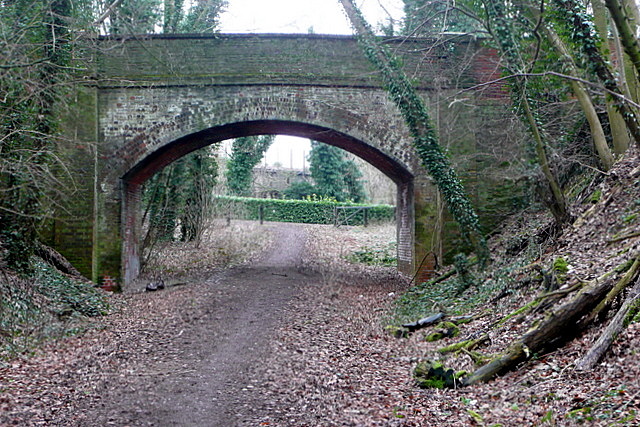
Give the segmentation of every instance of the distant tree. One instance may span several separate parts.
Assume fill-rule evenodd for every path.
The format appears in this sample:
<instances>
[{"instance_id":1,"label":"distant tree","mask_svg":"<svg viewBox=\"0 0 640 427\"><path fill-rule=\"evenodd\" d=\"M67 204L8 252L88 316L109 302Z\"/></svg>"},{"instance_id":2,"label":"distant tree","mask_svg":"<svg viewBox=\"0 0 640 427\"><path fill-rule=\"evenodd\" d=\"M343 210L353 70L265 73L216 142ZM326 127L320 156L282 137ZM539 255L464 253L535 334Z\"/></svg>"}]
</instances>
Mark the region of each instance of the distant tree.
<instances>
[{"instance_id":1,"label":"distant tree","mask_svg":"<svg viewBox=\"0 0 640 427\"><path fill-rule=\"evenodd\" d=\"M225 0L195 0L188 2L181 0L123 0L112 9L103 23L103 31L110 34L144 34L161 32L166 33L211 33L217 31L219 26L219 16L229 2Z\"/></svg>"},{"instance_id":2,"label":"distant tree","mask_svg":"<svg viewBox=\"0 0 640 427\"><path fill-rule=\"evenodd\" d=\"M345 158L342 149L315 141L311 141L311 151L309 157L311 175L315 183L315 188L318 195L332 197L340 201L351 200L355 202L361 202L365 199L364 189L360 180L362 176L356 164L352 161Z\"/></svg>"},{"instance_id":3,"label":"distant tree","mask_svg":"<svg viewBox=\"0 0 640 427\"><path fill-rule=\"evenodd\" d=\"M465 10L460 7L460 3L452 0L403 0L405 16L404 25L402 29L402 34L413 36L422 36L437 35L446 32L473 33L481 31L482 27L474 17L470 16Z\"/></svg>"},{"instance_id":4,"label":"distant tree","mask_svg":"<svg viewBox=\"0 0 640 427\"><path fill-rule=\"evenodd\" d=\"M142 246L148 251L161 241L170 241L176 239L184 241L192 241L198 239L204 229L204 225L217 175L217 165L212 148L208 147L194 152L176 161L149 179L145 185L143 196L145 206L143 222L148 229Z\"/></svg>"},{"instance_id":5,"label":"distant tree","mask_svg":"<svg viewBox=\"0 0 640 427\"><path fill-rule=\"evenodd\" d=\"M217 31L219 26L219 17L222 12L228 3L226 0L193 0L191 6L191 7L185 15L184 21L180 27L181 32L188 32L209 33Z\"/></svg>"},{"instance_id":6,"label":"distant tree","mask_svg":"<svg viewBox=\"0 0 640 427\"><path fill-rule=\"evenodd\" d=\"M300 200L317 193L315 186L308 182L302 181L292 183L283 193L286 199Z\"/></svg>"},{"instance_id":7,"label":"distant tree","mask_svg":"<svg viewBox=\"0 0 640 427\"><path fill-rule=\"evenodd\" d=\"M105 26L109 34L142 34L155 33L162 20L161 4L159 0L124 0L113 9Z\"/></svg>"},{"instance_id":8,"label":"distant tree","mask_svg":"<svg viewBox=\"0 0 640 427\"><path fill-rule=\"evenodd\" d=\"M238 138L233 141L231 156L227 163L227 168L226 175L228 191L230 195L241 196L247 197L251 195L251 187L253 175L253 169L260 161L269 147L270 147L275 137L272 135L263 135Z\"/></svg>"}]
</instances>

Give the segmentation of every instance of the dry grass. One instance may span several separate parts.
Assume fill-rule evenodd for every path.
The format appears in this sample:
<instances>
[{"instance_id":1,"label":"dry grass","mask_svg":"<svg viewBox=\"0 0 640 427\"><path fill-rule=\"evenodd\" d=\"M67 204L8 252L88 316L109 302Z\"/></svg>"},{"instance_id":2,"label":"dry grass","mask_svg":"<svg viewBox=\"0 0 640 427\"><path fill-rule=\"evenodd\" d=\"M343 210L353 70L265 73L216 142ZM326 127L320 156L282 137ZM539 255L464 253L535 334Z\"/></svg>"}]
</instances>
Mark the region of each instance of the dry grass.
<instances>
[{"instance_id":1,"label":"dry grass","mask_svg":"<svg viewBox=\"0 0 640 427\"><path fill-rule=\"evenodd\" d=\"M180 280L185 277L198 277L209 274L213 271L242 264L265 250L271 242L271 234L268 229L255 222L250 221L234 220L228 226L225 220L220 219L212 222L204 233L200 242L172 242L161 247L154 255L144 270L142 278L161 277L165 280Z\"/></svg>"}]
</instances>

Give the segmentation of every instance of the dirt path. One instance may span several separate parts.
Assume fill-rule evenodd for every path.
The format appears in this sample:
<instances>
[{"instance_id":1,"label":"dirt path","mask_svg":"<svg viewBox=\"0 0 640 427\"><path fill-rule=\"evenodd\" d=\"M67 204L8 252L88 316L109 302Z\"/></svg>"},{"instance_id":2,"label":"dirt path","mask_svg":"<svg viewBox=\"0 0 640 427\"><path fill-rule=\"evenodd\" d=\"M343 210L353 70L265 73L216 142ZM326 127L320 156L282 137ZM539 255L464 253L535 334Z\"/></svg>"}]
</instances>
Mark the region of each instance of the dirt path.
<instances>
[{"instance_id":1,"label":"dirt path","mask_svg":"<svg viewBox=\"0 0 640 427\"><path fill-rule=\"evenodd\" d=\"M409 419L420 412L407 409L407 396L414 395L410 372L416 350L384 333L380 317L402 283L394 269L370 269L344 263L343 255L374 235L379 239L381 233L286 224L270 224L263 226L274 235L272 247L252 263L211 274L206 280L197 280L156 292L113 296L114 311L82 334L50 344L38 356L15 361L10 369L0 370L0 387L12 398L0 398L0 425L103 426L240 426L429 425Z\"/></svg>"},{"instance_id":2,"label":"dirt path","mask_svg":"<svg viewBox=\"0 0 640 427\"><path fill-rule=\"evenodd\" d=\"M256 369L266 357L275 327L280 323L283 309L299 288L315 277L302 274L299 270L305 243L304 228L291 224L277 224L272 231L276 237L272 249L254 264L224 271L215 275L202 284L189 285L198 289L194 299L175 309L183 311L178 318L183 321L163 326L172 331L162 347L141 355L131 375L118 376L119 385L109 384L111 394L101 402L99 407L87 408L86 419L94 420L97 424L120 423L139 425L224 426L238 425L250 416L252 410L261 406L260 397L255 391L257 386ZM149 298L171 298L172 288L164 292L147 294Z\"/></svg>"}]
</instances>

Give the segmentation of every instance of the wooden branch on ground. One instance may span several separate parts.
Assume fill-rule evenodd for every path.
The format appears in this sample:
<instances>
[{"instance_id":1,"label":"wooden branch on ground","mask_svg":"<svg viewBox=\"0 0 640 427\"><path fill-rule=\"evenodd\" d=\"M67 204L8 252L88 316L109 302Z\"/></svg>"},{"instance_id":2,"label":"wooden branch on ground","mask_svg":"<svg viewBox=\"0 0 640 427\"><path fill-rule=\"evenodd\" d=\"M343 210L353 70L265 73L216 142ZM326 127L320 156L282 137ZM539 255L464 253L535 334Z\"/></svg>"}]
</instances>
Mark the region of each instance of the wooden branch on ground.
<instances>
[{"instance_id":1,"label":"wooden branch on ground","mask_svg":"<svg viewBox=\"0 0 640 427\"><path fill-rule=\"evenodd\" d=\"M611 239L607 240L608 245L609 244L618 242L632 238L640 236L640 231L636 231L638 232L634 232L624 235L620 236L616 236Z\"/></svg>"},{"instance_id":2,"label":"wooden branch on ground","mask_svg":"<svg viewBox=\"0 0 640 427\"><path fill-rule=\"evenodd\" d=\"M556 347L561 342L573 337L580 329L576 326L579 320L593 309L607 294L615 285L606 279L612 274L609 272L587 284L572 300L564 304L551 313L536 327L530 330L511 344L503 356L497 358L477 370L463 381L463 385L470 385L489 380L498 375L512 369L519 363L528 359L534 354L542 353ZM636 276L640 258L640 253L636 253L633 258L635 268L630 269L620 281L624 280L629 275Z\"/></svg>"},{"instance_id":3,"label":"wooden branch on ground","mask_svg":"<svg viewBox=\"0 0 640 427\"><path fill-rule=\"evenodd\" d=\"M579 371L584 371L592 369L601 359L623 329L627 327L630 321L640 309L640 280L637 280L623 304L607 327L602 333L594 345L590 349L578 362L575 369Z\"/></svg>"},{"instance_id":4,"label":"wooden branch on ground","mask_svg":"<svg viewBox=\"0 0 640 427\"><path fill-rule=\"evenodd\" d=\"M438 323L445 318L445 313L438 313L433 315L426 318L421 319L417 321L410 323L403 324L402 326L410 331L408 332L413 332L419 329L421 329Z\"/></svg>"},{"instance_id":5,"label":"wooden branch on ground","mask_svg":"<svg viewBox=\"0 0 640 427\"><path fill-rule=\"evenodd\" d=\"M457 352L464 349L470 351L474 349L485 342L490 340L489 335L485 334L480 337L476 339L472 339L460 342L444 347L438 349L437 351L442 354Z\"/></svg>"},{"instance_id":6,"label":"wooden branch on ground","mask_svg":"<svg viewBox=\"0 0 640 427\"><path fill-rule=\"evenodd\" d=\"M576 290L580 288L583 285L579 283L571 287L550 292L545 293L540 295L530 302L523 306L515 310L503 318L491 325L491 328L501 326L505 323L510 319L518 315L523 314L533 309L538 306L541 302L550 297L555 296L563 296Z\"/></svg>"},{"instance_id":7,"label":"wooden branch on ground","mask_svg":"<svg viewBox=\"0 0 640 427\"><path fill-rule=\"evenodd\" d=\"M456 325L465 324L482 317L488 313L484 312L476 315L458 316L453 317L449 318L445 313L440 312L431 316L418 320L414 322L402 324L401 326L411 332L431 326L439 323L445 320L452 323Z\"/></svg>"}]
</instances>

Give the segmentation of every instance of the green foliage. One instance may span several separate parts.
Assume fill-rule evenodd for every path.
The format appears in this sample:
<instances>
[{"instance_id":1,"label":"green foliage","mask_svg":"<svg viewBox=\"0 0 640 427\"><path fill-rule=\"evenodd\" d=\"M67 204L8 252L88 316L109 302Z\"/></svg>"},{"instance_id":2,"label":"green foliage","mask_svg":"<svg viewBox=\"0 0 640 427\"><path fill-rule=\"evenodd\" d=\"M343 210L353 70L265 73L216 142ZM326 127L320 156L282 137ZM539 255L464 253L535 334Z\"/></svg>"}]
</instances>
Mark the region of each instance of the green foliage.
<instances>
[{"instance_id":1,"label":"green foliage","mask_svg":"<svg viewBox=\"0 0 640 427\"><path fill-rule=\"evenodd\" d=\"M61 274L48 264L41 260L37 259L34 261L35 267L35 271L34 280L37 285L38 291L50 300L49 310L58 316L70 316L75 313L85 316L92 317L104 315L107 313L109 306L104 293L95 288L92 284L67 277Z\"/></svg>"},{"instance_id":2,"label":"green foliage","mask_svg":"<svg viewBox=\"0 0 640 427\"><path fill-rule=\"evenodd\" d=\"M0 282L0 360L7 359L30 350L41 341L69 334L77 331L84 317L105 315L109 308L106 295L89 283L70 278L60 273L38 258L30 258L34 274L27 278L19 278L8 273L1 275Z\"/></svg>"},{"instance_id":3,"label":"green foliage","mask_svg":"<svg viewBox=\"0 0 640 427\"><path fill-rule=\"evenodd\" d=\"M109 18L110 27L109 28L109 33L114 34L144 34L156 32L156 27L161 21L162 15L161 8L161 4L159 0L123 0L118 7L114 9Z\"/></svg>"},{"instance_id":4,"label":"green foliage","mask_svg":"<svg viewBox=\"0 0 640 427\"><path fill-rule=\"evenodd\" d=\"M186 15L183 23L179 26L180 32L184 32L211 33L217 31L219 24L219 17L228 3L226 0L196 0L191 2L191 7Z\"/></svg>"},{"instance_id":5,"label":"green foliage","mask_svg":"<svg viewBox=\"0 0 640 427\"><path fill-rule=\"evenodd\" d=\"M494 264L491 271L473 271L476 285L472 294L468 293L461 295L459 291L462 285L457 275L445 280L438 282L434 280L417 284L409 289L395 300L386 320L388 324L399 325L410 322L439 313L445 313L451 316L466 315L485 308L488 301L495 297L496 293L505 291L513 287L515 280L512 273L522 267L529 264L537 255L538 246L531 244L528 253L521 254L517 260L511 260L503 266Z\"/></svg>"},{"instance_id":6,"label":"green foliage","mask_svg":"<svg viewBox=\"0 0 640 427\"><path fill-rule=\"evenodd\" d=\"M51 154L55 148L58 126L59 109L57 105L65 94L64 85L68 78L65 69L71 65L71 36L67 27L71 12L71 3L67 0L34 2L25 0L3 2L0 11L0 51L4 53L0 57L0 244L6 251L4 259L10 267L28 273L30 256L33 252L37 226L48 213L51 200L45 199L45 191L56 186L57 182L51 173L55 157Z\"/></svg>"},{"instance_id":7,"label":"green foliage","mask_svg":"<svg viewBox=\"0 0 640 427\"><path fill-rule=\"evenodd\" d=\"M400 61L395 57L381 44L376 39L370 27L358 9L351 3L355 16L349 16L357 29L358 38L366 56L380 72L387 92L400 111L413 138L413 145L423 165L432 177L450 212L460 227L461 233L465 239L472 240L482 265L489 261L489 255L485 240L481 233L478 218L464 188L443 149L439 144L437 134L423 100L418 94L403 71Z\"/></svg>"},{"instance_id":8,"label":"green foliage","mask_svg":"<svg viewBox=\"0 0 640 427\"><path fill-rule=\"evenodd\" d=\"M264 221L327 224L333 224L334 206L366 206L352 203L340 202L333 200L299 200L263 199L223 196L215 197L216 211L223 213L228 212L234 214L233 218L238 218L237 213L242 213L240 219L255 220L260 219L260 209L262 208ZM371 222L393 220L395 207L387 205L373 205L368 211L368 217ZM355 221L363 221L363 217L355 217Z\"/></svg>"},{"instance_id":9,"label":"green foliage","mask_svg":"<svg viewBox=\"0 0 640 427\"><path fill-rule=\"evenodd\" d=\"M286 199L303 200L312 195L317 193L315 186L310 183L305 181L292 183L288 188L283 191L283 194Z\"/></svg>"},{"instance_id":10,"label":"green foliage","mask_svg":"<svg viewBox=\"0 0 640 427\"><path fill-rule=\"evenodd\" d=\"M447 0L403 0L405 16L404 25L402 29L402 34L412 36L426 36L433 35L438 36L445 32L452 32L473 33L481 30L481 24L467 13L463 13L460 9L455 7L455 3Z\"/></svg>"},{"instance_id":11,"label":"green foliage","mask_svg":"<svg viewBox=\"0 0 640 427\"><path fill-rule=\"evenodd\" d=\"M273 142L275 137L271 135L254 136L238 138L233 141L231 156L227 163L226 180L227 178L227 188L230 195L245 197L251 196L251 189L253 169L260 161L267 150Z\"/></svg>"},{"instance_id":12,"label":"green foliage","mask_svg":"<svg viewBox=\"0 0 640 427\"><path fill-rule=\"evenodd\" d=\"M596 189L588 199L589 202L594 204L599 202L602 197L602 190L600 189Z\"/></svg>"},{"instance_id":13,"label":"green foliage","mask_svg":"<svg viewBox=\"0 0 640 427\"><path fill-rule=\"evenodd\" d=\"M345 201L349 200L357 203L364 201L364 189L359 179L363 176L354 162L345 158L342 149L315 141L311 141L311 151L309 157L311 175L315 183L316 194L332 197L339 201Z\"/></svg>"},{"instance_id":14,"label":"green foliage","mask_svg":"<svg viewBox=\"0 0 640 427\"><path fill-rule=\"evenodd\" d=\"M564 274L568 273L569 269L568 267L569 265L567 261L563 257L559 257L554 260L553 265L553 271L557 274Z\"/></svg>"},{"instance_id":15,"label":"green foliage","mask_svg":"<svg viewBox=\"0 0 640 427\"><path fill-rule=\"evenodd\" d=\"M365 247L346 256L347 261L354 263L359 263L367 265L378 266L392 267L397 265L396 250L396 243L392 242L380 248L371 248Z\"/></svg>"},{"instance_id":16,"label":"green foliage","mask_svg":"<svg viewBox=\"0 0 640 427\"><path fill-rule=\"evenodd\" d=\"M104 24L103 31L110 34L144 34L160 32L167 33L212 33L218 29L220 15L229 2L225 0L196 0L188 2L181 0L124 0L118 7L114 9L109 18Z\"/></svg>"}]
</instances>

